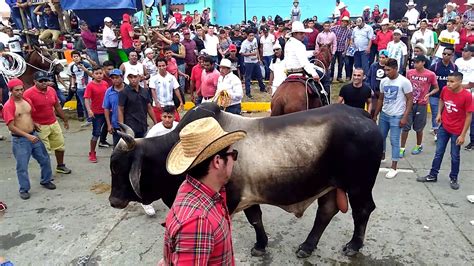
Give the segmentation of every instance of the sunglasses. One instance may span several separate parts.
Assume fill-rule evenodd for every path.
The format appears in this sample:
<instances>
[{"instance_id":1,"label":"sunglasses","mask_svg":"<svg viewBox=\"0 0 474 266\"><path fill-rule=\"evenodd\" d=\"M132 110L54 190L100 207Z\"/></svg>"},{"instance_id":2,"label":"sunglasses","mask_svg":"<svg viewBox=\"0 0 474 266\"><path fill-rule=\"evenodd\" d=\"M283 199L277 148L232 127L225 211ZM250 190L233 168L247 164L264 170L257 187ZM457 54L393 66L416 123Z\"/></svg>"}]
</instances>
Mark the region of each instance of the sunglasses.
<instances>
[{"instance_id":1,"label":"sunglasses","mask_svg":"<svg viewBox=\"0 0 474 266\"><path fill-rule=\"evenodd\" d=\"M236 161L238 157L238 151L234 149L232 151L224 153L224 154L221 155L224 156L231 156L234 161Z\"/></svg>"},{"instance_id":2,"label":"sunglasses","mask_svg":"<svg viewBox=\"0 0 474 266\"><path fill-rule=\"evenodd\" d=\"M45 79L41 79L43 80L37 80L37 82L42 83L49 82L49 80Z\"/></svg>"},{"instance_id":3,"label":"sunglasses","mask_svg":"<svg viewBox=\"0 0 474 266\"><path fill-rule=\"evenodd\" d=\"M453 54L451 53L441 53L446 56L451 56Z\"/></svg>"}]
</instances>

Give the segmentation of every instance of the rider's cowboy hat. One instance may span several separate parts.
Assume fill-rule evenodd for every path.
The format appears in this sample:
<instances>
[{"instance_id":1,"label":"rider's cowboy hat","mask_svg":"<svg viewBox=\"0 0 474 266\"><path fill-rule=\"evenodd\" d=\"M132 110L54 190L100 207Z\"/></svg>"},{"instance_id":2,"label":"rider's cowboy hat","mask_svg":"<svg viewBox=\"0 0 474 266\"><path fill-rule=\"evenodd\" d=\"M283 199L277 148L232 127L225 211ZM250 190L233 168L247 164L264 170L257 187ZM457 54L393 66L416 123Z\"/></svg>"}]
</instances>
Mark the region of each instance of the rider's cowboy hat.
<instances>
[{"instance_id":1,"label":"rider's cowboy hat","mask_svg":"<svg viewBox=\"0 0 474 266\"><path fill-rule=\"evenodd\" d=\"M294 21L292 24L291 33L299 33L297 32L306 33L310 33L314 30L307 28L305 28L302 22L298 21Z\"/></svg>"},{"instance_id":2,"label":"rider's cowboy hat","mask_svg":"<svg viewBox=\"0 0 474 266\"><path fill-rule=\"evenodd\" d=\"M244 138L247 135L245 131L240 130L229 132L224 131L215 119L211 117L207 117L191 122L183 128L179 134L180 140L171 150L167 158L166 167L168 172L173 175L178 175L183 173L209 158L225 148Z\"/></svg>"}]
</instances>

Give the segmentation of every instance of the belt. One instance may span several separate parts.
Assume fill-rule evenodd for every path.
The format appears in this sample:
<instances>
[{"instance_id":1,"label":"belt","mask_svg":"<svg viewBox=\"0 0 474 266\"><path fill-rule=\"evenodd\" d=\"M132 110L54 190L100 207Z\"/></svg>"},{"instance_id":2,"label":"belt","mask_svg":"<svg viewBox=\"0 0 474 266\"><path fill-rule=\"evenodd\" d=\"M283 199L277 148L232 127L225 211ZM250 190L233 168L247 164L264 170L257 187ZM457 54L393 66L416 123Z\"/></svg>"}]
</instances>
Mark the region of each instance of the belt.
<instances>
[{"instance_id":1,"label":"belt","mask_svg":"<svg viewBox=\"0 0 474 266\"><path fill-rule=\"evenodd\" d=\"M15 134L12 133L11 136L16 137L23 137L23 136ZM33 132L27 133L31 135L35 133L35 131L31 131Z\"/></svg>"},{"instance_id":2,"label":"belt","mask_svg":"<svg viewBox=\"0 0 474 266\"><path fill-rule=\"evenodd\" d=\"M205 100L208 100L213 98L213 96L209 97L205 97L203 96L204 101Z\"/></svg>"}]
</instances>

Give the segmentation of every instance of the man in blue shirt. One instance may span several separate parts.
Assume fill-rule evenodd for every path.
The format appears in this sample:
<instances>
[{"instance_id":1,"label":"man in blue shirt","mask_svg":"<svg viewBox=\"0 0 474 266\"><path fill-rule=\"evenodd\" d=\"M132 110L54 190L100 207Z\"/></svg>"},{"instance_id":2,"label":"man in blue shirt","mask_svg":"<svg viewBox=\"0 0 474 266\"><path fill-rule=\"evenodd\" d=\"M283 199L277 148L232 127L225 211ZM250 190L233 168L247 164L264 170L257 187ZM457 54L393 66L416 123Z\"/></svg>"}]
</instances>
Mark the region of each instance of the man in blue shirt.
<instances>
[{"instance_id":1,"label":"man in blue shirt","mask_svg":"<svg viewBox=\"0 0 474 266\"><path fill-rule=\"evenodd\" d=\"M46 24L46 30L45 30L40 34L39 39L44 42L48 45L54 45L57 41L59 37L61 32L58 18L58 14L54 11L53 12L51 8L47 3L44 7L43 11L37 11L36 14L39 15L45 20Z\"/></svg>"},{"instance_id":2,"label":"man in blue shirt","mask_svg":"<svg viewBox=\"0 0 474 266\"><path fill-rule=\"evenodd\" d=\"M437 140L436 137L439 125L436 121L436 117L438 112L438 108L439 98L442 90L447 84L447 78L450 73L457 72L458 70L457 66L453 62L452 64L452 59L454 55L454 48L445 48L442 55L442 59L431 66L430 70L436 74L439 90L439 92L433 95L429 98L430 107L432 115L432 129L435 136L435 141Z\"/></svg>"},{"instance_id":3,"label":"man in blue shirt","mask_svg":"<svg viewBox=\"0 0 474 266\"><path fill-rule=\"evenodd\" d=\"M123 72L119 69L115 69L110 72L109 77L111 78L113 85L109 88L107 90L105 94L104 99L103 105L105 117L107 125L108 132L113 135L113 147L115 147L120 139L120 136L116 133L119 128L118 117L119 93L125 88L125 84L123 78Z\"/></svg>"}]
</instances>

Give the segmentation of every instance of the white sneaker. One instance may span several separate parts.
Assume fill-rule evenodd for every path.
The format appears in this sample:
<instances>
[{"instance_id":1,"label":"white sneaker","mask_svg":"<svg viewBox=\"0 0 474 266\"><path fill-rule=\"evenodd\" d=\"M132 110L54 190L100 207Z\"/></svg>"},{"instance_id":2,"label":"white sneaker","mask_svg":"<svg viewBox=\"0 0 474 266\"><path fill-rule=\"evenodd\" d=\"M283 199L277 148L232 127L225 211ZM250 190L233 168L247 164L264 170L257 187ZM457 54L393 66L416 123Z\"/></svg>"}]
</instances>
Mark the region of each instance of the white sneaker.
<instances>
[{"instance_id":1,"label":"white sneaker","mask_svg":"<svg viewBox=\"0 0 474 266\"><path fill-rule=\"evenodd\" d=\"M398 171L392 168L391 168L385 176L387 179L391 179L395 177L398 173Z\"/></svg>"},{"instance_id":2,"label":"white sneaker","mask_svg":"<svg viewBox=\"0 0 474 266\"><path fill-rule=\"evenodd\" d=\"M153 208L152 204L147 205L141 204L141 205L143 208L145 212L148 216L154 216L156 214L155 211L154 206Z\"/></svg>"}]
</instances>

